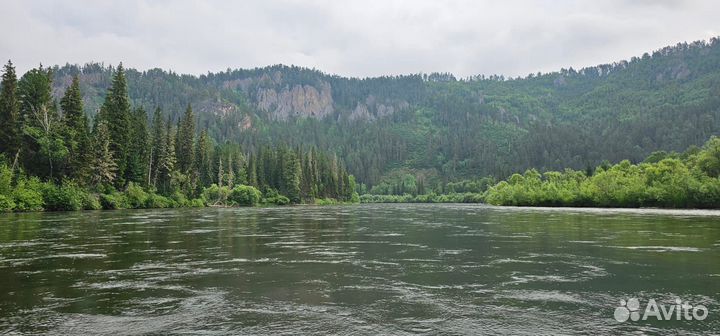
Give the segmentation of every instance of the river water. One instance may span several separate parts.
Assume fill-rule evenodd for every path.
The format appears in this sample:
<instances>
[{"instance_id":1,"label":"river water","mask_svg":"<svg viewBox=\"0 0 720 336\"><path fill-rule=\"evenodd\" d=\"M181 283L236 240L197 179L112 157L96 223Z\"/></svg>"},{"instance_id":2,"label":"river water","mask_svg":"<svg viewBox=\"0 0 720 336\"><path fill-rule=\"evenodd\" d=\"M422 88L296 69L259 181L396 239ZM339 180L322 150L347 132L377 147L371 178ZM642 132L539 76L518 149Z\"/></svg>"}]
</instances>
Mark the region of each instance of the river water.
<instances>
[{"instance_id":1,"label":"river water","mask_svg":"<svg viewBox=\"0 0 720 336\"><path fill-rule=\"evenodd\" d=\"M349 206L109 211L99 212L12 214L0 216L0 334L106 335L229 334L341 334L345 335L462 334L500 334L549 335L587 333L692 334L720 333L720 211L691 211L499 208L481 205L373 204ZM706 320L648 320L617 322L613 316L621 301L636 297L643 306L651 299L669 306L678 298L693 305L703 305L710 311Z\"/></svg>"}]
</instances>

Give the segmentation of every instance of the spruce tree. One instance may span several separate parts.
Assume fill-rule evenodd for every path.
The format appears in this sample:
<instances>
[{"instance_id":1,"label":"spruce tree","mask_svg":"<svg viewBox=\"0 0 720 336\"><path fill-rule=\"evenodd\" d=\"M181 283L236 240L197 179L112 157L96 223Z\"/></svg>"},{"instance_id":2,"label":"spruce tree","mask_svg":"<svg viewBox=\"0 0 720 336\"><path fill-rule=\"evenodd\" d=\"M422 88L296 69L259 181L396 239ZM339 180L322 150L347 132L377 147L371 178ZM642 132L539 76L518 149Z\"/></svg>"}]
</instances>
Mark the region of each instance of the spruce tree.
<instances>
[{"instance_id":1,"label":"spruce tree","mask_svg":"<svg viewBox=\"0 0 720 336\"><path fill-rule=\"evenodd\" d=\"M161 163L165 156L167 140L166 137L166 126L162 111L158 106L153 115L152 128L149 169L150 171L150 183L153 188L157 188L158 177L160 173Z\"/></svg>"},{"instance_id":2,"label":"spruce tree","mask_svg":"<svg viewBox=\"0 0 720 336\"><path fill-rule=\"evenodd\" d=\"M227 166L227 171L228 171L225 175L225 179L227 183L228 187L232 189L234 187L235 179L235 173L233 168L233 164L232 153L228 153Z\"/></svg>"},{"instance_id":3,"label":"spruce tree","mask_svg":"<svg viewBox=\"0 0 720 336\"><path fill-rule=\"evenodd\" d=\"M158 188L162 193L167 194L171 193L173 190L172 180L176 167L175 142L175 131L170 120L168 120L165 135L165 146L160 160L158 178L160 187Z\"/></svg>"},{"instance_id":4,"label":"spruce tree","mask_svg":"<svg viewBox=\"0 0 720 336\"><path fill-rule=\"evenodd\" d=\"M258 187L257 177L256 164L256 159L254 155L249 155L246 164L247 183L248 185Z\"/></svg>"},{"instance_id":5,"label":"spruce tree","mask_svg":"<svg viewBox=\"0 0 720 336\"><path fill-rule=\"evenodd\" d=\"M14 166L19 154L21 141L20 118L20 106L17 94L17 79L14 66L10 60L4 67L4 71L2 77L0 96L0 154L5 154L6 158L12 162Z\"/></svg>"},{"instance_id":6,"label":"spruce tree","mask_svg":"<svg viewBox=\"0 0 720 336\"><path fill-rule=\"evenodd\" d=\"M84 111L83 102L80 90L78 75L73 77L72 84L68 88L60 102L63 114L65 141L69 151L67 167L69 176L80 179L86 175L91 155L91 145L89 136L88 121L87 117Z\"/></svg>"},{"instance_id":7,"label":"spruce tree","mask_svg":"<svg viewBox=\"0 0 720 336\"><path fill-rule=\"evenodd\" d=\"M206 129L204 129L198 138L195 150L195 162L194 164L198 173L199 187L205 187L210 185L213 179L212 170L212 162L211 141Z\"/></svg>"},{"instance_id":8,"label":"spruce tree","mask_svg":"<svg viewBox=\"0 0 720 336\"><path fill-rule=\"evenodd\" d=\"M127 130L130 135L130 142L128 147L127 168L125 174L125 179L129 182L143 183L146 179L148 166L148 157L149 153L148 146L147 114L144 109L141 107L134 110L131 116L130 128Z\"/></svg>"},{"instance_id":9,"label":"spruce tree","mask_svg":"<svg viewBox=\"0 0 720 336\"><path fill-rule=\"evenodd\" d=\"M292 203L300 203L301 199L300 192L300 180L302 173L300 163L295 152L291 150L284 150L282 162L283 162L282 167L283 168L281 180L282 180L282 189L285 195L289 198Z\"/></svg>"},{"instance_id":10,"label":"spruce tree","mask_svg":"<svg viewBox=\"0 0 720 336\"><path fill-rule=\"evenodd\" d=\"M218 171L217 179L218 183L217 183L219 187L223 187L224 175L224 168L223 164L222 155L218 155L218 167L217 171Z\"/></svg>"},{"instance_id":11,"label":"spruce tree","mask_svg":"<svg viewBox=\"0 0 720 336\"><path fill-rule=\"evenodd\" d=\"M100 120L96 122L95 128L92 139L92 150L91 163L89 166L89 176L91 184L97 187L107 184L112 184L117 176L117 165L110 148L110 134L109 129L105 121Z\"/></svg>"},{"instance_id":12,"label":"spruce tree","mask_svg":"<svg viewBox=\"0 0 720 336\"><path fill-rule=\"evenodd\" d=\"M121 63L118 67L112 81L112 85L108 91L100 111L100 116L107 124L109 130L110 142L110 148L118 168L118 177L116 180L116 186L123 187L127 182L125 178L128 165L128 150L130 139L131 108L128 94L124 68Z\"/></svg>"},{"instance_id":13,"label":"spruce tree","mask_svg":"<svg viewBox=\"0 0 720 336\"><path fill-rule=\"evenodd\" d=\"M195 126L194 115L191 106L188 105L185 112L178 125L176 145L177 167L180 172L187 175L191 175L193 167L193 162L195 158L194 151L194 145Z\"/></svg>"}]
</instances>

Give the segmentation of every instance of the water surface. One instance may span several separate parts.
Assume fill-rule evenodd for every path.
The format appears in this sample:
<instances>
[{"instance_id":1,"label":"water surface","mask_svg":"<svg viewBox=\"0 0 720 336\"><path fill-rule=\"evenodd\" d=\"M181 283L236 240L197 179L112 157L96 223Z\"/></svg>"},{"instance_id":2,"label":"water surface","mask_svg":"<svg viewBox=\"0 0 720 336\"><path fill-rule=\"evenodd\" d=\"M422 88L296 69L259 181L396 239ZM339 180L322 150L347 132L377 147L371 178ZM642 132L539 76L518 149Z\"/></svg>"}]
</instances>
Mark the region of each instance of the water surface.
<instances>
[{"instance_id":1,"label":"water surface","mask_svg":"<svg viewBox=\"0 0 720 336\"><path fill-rule=\"evenodd\" d=\"M411 205L371 204L355 206L159 210L16 214L0 216L0 334L111 335L224 334L508 334L614 334L632 332L651 334L704 334L720 332L720 213L712 211L684 211L498 208L479 205ZM676 297L709 307L710 315L705 321L617 322L612 317L619 300L634 297L673 303Z\"/></svg>"}]
</instances>

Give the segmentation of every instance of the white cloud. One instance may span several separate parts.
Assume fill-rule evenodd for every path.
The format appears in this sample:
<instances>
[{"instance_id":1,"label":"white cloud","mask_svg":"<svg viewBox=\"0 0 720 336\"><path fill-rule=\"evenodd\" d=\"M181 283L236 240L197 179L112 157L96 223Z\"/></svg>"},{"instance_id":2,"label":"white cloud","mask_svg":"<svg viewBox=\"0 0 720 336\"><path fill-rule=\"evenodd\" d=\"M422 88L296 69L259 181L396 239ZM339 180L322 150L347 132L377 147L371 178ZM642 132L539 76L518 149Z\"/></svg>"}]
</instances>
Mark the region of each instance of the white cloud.
<instances>
[{"instance_id":1,"label":"white cloud","mask_svg":"<svg viewBox=\"0 0 720 336\"><path fill-rule=\"evenodd\" d=\"M369 76L440 71L448 71L460 76L483 74L525 75L531 72L556 70L562 67L580 67L624 59L679 42L710 38L720 32L715 14L720 12L720 1L636 0L578 1L474 1L466 0L436 1L429 0L269 1L48 1L9 1L0 5L4 13L0 26L0 57L11 58L21 72L39 64L83 63L95 60L115 64L122 61L128 66L143 69L158 67L184 73L198 74L238 67L248 68L280 63L301 65L347 76Z\"/></svg>"}]
</instances>

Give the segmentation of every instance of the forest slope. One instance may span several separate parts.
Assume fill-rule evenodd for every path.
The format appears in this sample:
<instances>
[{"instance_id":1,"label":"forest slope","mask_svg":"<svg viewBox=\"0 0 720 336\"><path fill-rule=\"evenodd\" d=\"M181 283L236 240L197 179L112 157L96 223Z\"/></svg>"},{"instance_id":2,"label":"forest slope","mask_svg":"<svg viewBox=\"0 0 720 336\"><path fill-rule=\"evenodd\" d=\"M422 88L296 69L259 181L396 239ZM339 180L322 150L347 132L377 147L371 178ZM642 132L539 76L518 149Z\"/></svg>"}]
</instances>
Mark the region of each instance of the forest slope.
<instances>
[{"instance_id":1,"label":"forest slope","mask_svg":"<svg viewBox=\"0 0 720 336\"><path fill-rule=\"evenodd\" d=\"M198 129L207 129L214 140L239 142L247 151L255 151L260 144L279 143L314 145L323 150L335 152L360 182L373 185L390 176L407 173L429 185L471 177L490 175L500 178L533 167L541 171L564 168L583 169L596 166L605 160L615 162L625 159L637 162L656 150L680 151L703 142L720 131L720 39L704 42L682 43L628 60L576 70L572 69L511 79L500 76L477 76L460 80L449 74L426 74L358 79L329 75L316 70L278 65L246 70L240 69L198 76L183 75L158 69L145 71L127 70L129 94L133 104L150 110L158 106L178 118L189 103L198 114ZM93 116L102 103L115 69L98 64L81 66L67 65L55 68L54 94L59 97L70 83L73 75L79 74L86 111Z\"/></svg>"}]
</instances>

